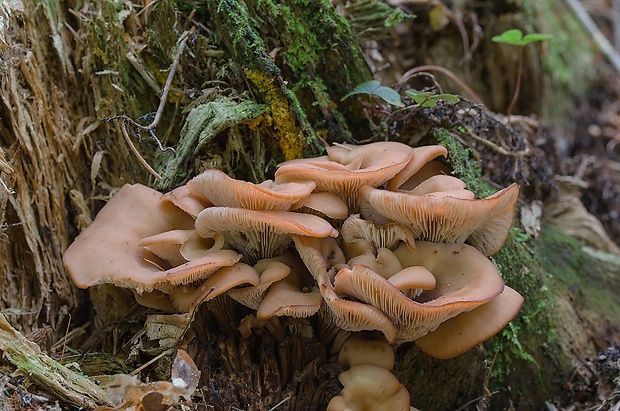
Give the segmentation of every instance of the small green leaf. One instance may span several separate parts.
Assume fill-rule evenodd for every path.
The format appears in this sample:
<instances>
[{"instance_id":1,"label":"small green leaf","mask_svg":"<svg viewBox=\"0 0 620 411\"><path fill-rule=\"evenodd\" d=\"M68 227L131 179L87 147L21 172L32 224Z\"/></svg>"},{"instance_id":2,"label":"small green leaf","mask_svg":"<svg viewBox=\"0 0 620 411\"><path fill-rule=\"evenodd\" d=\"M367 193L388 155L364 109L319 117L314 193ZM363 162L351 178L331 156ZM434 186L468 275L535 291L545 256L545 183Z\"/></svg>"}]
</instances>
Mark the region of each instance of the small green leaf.
<instances>
[{"instance_id":1,"label":"small green leaf","mask_svg":"<svg viewBox=\"0 0 620 411\"><path fill-rule=\"evenodd\" d=\"M375 90L374 95L378 96L388 103L393 105L397 107L405 107L398 92L391 88L385 86L381 86Z\"/></svg>"},{"instance_id":2,"label":"small green leaf","mask_svg":"<svg viewBox=\"0 0 620 411\"><path fill-rule=\"evenodd\" d=\"M445 101L451 103L455 104L459 102L460 101L460 97L450 94L440 94L434 97L436 98L436 99Z\"/></svg>"},{"instance_id":3,"label":"small green leaf","mask_svg":"<svg viewBox=\"0 0 620 411\"><path fill-rule=\"evenodd\" d=\"M461 100L458 96L450 94L441 94L435 95L433 91L424 92L416 90L406 90L404 94L413 99L416 104L419 104L423 107L434 107L439 99L451 103L457 103Z\"/></svg>"},{"instance_id":4,"label":"small green leaf","mask_svg":"<svg viewBox=\"0 0 620 411\"><path fill-rule=\"evenodd\" d=\"M358 94L366 94L370 95L374 93L377 88L381 85L379 81L375 80L370 81L366 82L360 84L352 91L343 97L342 100L343 100L353 95Z\"/></svg>"},{"instance_id":5,"label":"small green leaf","mask_svg":"<svg viewBox=\"0 0 620 411\"><path fill-rule=\"evenodd\" d=\"M534 33L528 34L524 36L520 29L510 29L498 36L494 36L492 39L493 42L503 43L518 46L524 46L530 43L540 41L551 39L551 35L546 34Z\"/></svg>"},{"instance_id":6,"label":"small green leaf","mask_svg":"<svg viewBox=\"0 0 620 411\"><path fill-rule=\"evenodd\" d=\"M372 80L360 84L352 91L343 97L342 100L343 100L353 95L360 94L366 94L372 96L376 96L382 99L389 104L399 107L405 107L401 100L400 96L397 91L389 87L381 86L380 82L376 80Z\"/></svg>"},{"instance_id":7,"label":"small green leaf","mask_svg":"<svg viewBox=\"0 0 620 411\"><path fill-rule=\"evenodd\" d=\"M416 104L420 104L424 103L427 99L433 96L434 92L431 91L427 92L423 92L416 90L406 90L404 94L411 98L412 98Z\"/></svg>"},{"instance_id":8,"label":"small green leaf","mask_svg":"<svg viewBox=\"0 0 620 411\"><path fill-rule=\"evenodd\" d=\"M528 34L524 36L521 42L522 45L526 45L533 42L541 41L550 39L552 36L548 34L532 33L533 34Z\"/></svg>"},{"instance_id":9,"label":"small green leaf","mask_svg":"<svg viewBox=\"0 0 620 411\"><path fill-rule=\"evenodd\" d=\"M495 42L509 44L518 46L522 45L521 41L523 37L523 33L518 29L510 29L501 34L502 35L492 37L492 41Z\"/></svg>"}]
</instances>

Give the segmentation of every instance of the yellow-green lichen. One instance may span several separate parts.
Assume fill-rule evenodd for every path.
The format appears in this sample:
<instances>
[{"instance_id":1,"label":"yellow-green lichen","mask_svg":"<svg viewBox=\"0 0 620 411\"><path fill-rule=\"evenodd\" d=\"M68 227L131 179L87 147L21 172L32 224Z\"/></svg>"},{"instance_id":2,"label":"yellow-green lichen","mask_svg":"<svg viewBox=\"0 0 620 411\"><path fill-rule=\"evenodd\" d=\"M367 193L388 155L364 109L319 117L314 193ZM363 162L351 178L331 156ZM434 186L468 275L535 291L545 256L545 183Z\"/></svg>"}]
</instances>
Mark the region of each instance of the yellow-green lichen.
<instances>
[{"instance_id":1,"label":"yellow-green lichen","mask_svg":"<svg viewBox=\"0 0 620 411\"><path fill-rule=\"evenodd\" d=\"M267 77L259 71L246 69L244 73L247 78L252 81L264 97L269 108L275 130L278 136L278 143L283 154L285 160L300 158L306 145L301 128L299 126L290 101L281 89L274 84L274 79Z\"/></svg>"}]
</instances>

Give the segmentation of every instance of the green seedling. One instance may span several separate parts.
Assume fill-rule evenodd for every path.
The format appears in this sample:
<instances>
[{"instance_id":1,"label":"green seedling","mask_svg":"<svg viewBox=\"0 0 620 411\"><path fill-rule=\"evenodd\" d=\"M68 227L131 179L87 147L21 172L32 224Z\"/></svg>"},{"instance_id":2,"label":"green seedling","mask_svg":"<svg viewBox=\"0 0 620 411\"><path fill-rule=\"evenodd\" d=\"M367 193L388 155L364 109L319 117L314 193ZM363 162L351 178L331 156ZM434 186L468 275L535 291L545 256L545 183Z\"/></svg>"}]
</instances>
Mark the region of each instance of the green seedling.
<instances>
[{"instance_id":1,"label":"green seedling","mask_svg":"<svg viewBox=\"0 0 620 411\"><path fill-rule=\"evenodd\" d=\"M520 91L523 66L523 51L525 46L531 43L550 39L551 36L547 34L534 33L525 35L518 29L510 29L501 34L502 35L492 37L492 41L498 43L502 43L517 46L519 47L519 59L517 76L515 90L510 104L507 110L507 116L510 116L518 98Z\"/></svg>"},{"instance_id":2,"label":"green seedling","mask_svg":"<svg viewBox=\"0 0 620 411\"><path fill-rule=\"evenodd\" d=\"M458 96L450 94L437 94L433 91L424 92L416 90L406 90L405 94L413 100L417 104L423 107L431 108L436 106L437 102L441 100L444 101L455 104L461 100Z\"/></svg>"},{"instance_id":3,"label":"green seedling","mask_svg":"<svg viewBox=\"0 0 620 411\"><path fill-rule=\"evenodd\" d=\"M354 90L344 96L341 100L344 100L350 96L360 94L367 95L378 98L393 106L400 107L405 107L398 92L390 87L382 86L380 82L376 80L369 81L359 84Z\"/></svg>"}]
</instances>

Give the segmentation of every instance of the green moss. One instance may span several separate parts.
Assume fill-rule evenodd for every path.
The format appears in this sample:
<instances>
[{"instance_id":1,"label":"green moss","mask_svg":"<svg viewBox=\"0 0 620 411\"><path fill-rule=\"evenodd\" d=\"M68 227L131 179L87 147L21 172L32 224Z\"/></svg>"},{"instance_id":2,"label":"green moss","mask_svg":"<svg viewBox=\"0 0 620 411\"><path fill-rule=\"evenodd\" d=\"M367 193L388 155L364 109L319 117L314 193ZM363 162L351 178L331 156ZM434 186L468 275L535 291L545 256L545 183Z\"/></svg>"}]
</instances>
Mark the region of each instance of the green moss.
<instances>
[{"instance_id":1,"label":"green moss","mask_svg":"<svg viewBox=\"0 0 620 411\"><path fill-rule=\"evenodd\" d=\"M571 294L576 305L581 304L580 308L586 318L591 313L608 317L616 324L620 323L620 306L617 302L617 291L620 287L620 267L612 262L606 262L592 257L583 250L581 243L556 229L548 228L541 233L538 249L540 257L540 262L547 273L546 280L549 284ZM587 271L583 271L584 267L587 267Z\"/></svg>"},{"instance_id":2,"label":"green moss","mask_svg":"<svg viewBox=\"0 0 620 411\"><path fill-rule=\"evenodd\" d=\"M440 145L444 146L448 151L448 159L453 170L453 174L465 182L469 190L473 192L479 198L483 198L492 194L496 191L487 183L483 179L482 172L478 162L472 161L470 150L461 143L452 132L444 128L438 128L434 130L435 136Z\"/></svg>"},{"instance_id":3,"label":"green moss","mask_svg":"<svg viewBox=\"0 0 620 411\"><path fill-rule=\"evenodd\" d=\"M498 386L505 386L507 380L515 368L515 360L530 364L526 367L532 369L539 383L544 379L540 365L540 358L535 358L532 353L539 352L537 347L544 344L550 347L553 343L553 335L548 332L552 327L553 321L549 314L552 310L553 304L542 276L543 268L539 266L533 254L532 246L527 235L517 228L513 227L503 248L496 255L491 258L498 268L506 284L517 291L524 297L525 301L517 317L493 339L488 343L487 360L489 364L493 363L491 374L492 382Z\"/></svg>"}]
</instances>

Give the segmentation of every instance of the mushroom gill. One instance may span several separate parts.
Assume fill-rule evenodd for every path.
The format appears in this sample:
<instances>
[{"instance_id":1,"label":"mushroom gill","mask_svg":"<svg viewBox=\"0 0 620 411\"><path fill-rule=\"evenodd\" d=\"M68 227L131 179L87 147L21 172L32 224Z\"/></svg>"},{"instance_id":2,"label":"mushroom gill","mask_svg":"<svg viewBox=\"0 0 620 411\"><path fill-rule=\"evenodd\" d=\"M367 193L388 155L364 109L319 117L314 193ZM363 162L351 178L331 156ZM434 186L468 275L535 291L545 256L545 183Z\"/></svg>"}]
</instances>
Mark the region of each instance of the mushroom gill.
<instances>
[{"instance_id":1,"label":"mushroom gill","mask_svg":"<svg viewBox=\"0 0 620 411\"><path fill-rule=\"evenodd\" d=\"M469 200L446 196L423 195L419 196L377 189L367 186L361 188L361 212L363 217L379 224L394 222L402 224L412 230L417 240L445 243L461 243L466 241L478 249L485 255L492 255L499 251L506 239L513 220L519 189L518 185L514 184L484 199L478 200Z\"/></svg>"},{"instance_id":2,"label":"mushroom gill","mask_svg":"<svg viewBox=\"0 0 620 411\"><path fill-rule=\"evenodd\" d=\"M321 218L313 215L283 211L260 211L226 207L211 207L204 210L198 215L195 225L197 232L204 237L212 237L219 232L223 235L226 243L232 248L242 253L246 263L252 264L261 259L274 257L283 253L292 241L291 235L297 235L321 238L330 237L335 237L339 234L328 222Z\"/></svg>"}]
</instances>

